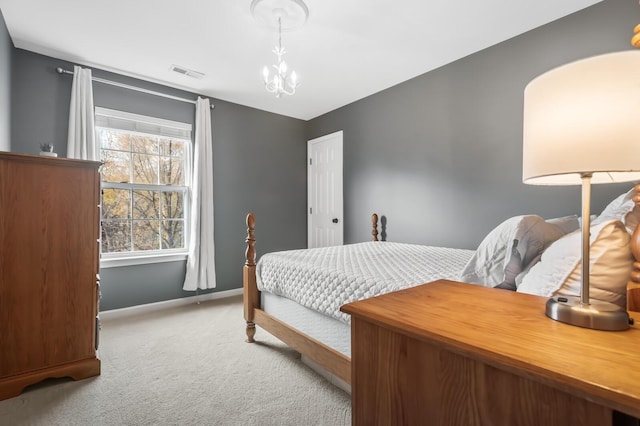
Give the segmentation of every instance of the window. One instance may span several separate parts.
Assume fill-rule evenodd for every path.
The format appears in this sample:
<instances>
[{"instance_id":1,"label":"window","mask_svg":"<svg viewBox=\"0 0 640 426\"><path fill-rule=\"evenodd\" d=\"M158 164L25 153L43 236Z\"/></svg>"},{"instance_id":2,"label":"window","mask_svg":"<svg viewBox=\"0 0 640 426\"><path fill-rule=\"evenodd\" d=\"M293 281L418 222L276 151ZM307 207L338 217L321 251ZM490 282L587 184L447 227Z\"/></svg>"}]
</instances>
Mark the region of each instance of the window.
<instances>
[{"instance_id":1,"label":"window","mask_svg":"<svg viewBox=\"0 0 640 426\"><path fill-rule=\"evenodd\" d=\"M191 145L191 125L101 108L96 108L96 133L102 160L104 164L101 175L102 182L101 217L101 248L104 259L150 256L186 252L188 222L187 208L188 204Z\"/></svg>"}]
</instances>

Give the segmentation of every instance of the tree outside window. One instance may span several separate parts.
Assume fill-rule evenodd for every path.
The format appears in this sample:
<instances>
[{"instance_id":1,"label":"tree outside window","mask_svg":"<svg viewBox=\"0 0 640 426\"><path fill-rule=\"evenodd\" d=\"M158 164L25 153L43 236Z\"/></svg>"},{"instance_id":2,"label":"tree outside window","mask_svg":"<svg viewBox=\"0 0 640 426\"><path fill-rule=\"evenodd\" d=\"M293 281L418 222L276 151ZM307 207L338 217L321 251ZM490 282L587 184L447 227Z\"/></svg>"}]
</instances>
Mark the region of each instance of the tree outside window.
<instances>
[{"instance_id":1,"label":"tree outside window","mask_svg":"<svg viewBox=\"0 0 640 426\"><path fill-rule=\"evenodd\" d=\"M97 127L97 138L100 144L101 158L104 164L102 170L101 230L102 252L106 254L142 252L146 253L186 248L185 232L186 202L188 191L186 180L190 140L161 136L105 127Z\"/></svg>"}]
</instances>

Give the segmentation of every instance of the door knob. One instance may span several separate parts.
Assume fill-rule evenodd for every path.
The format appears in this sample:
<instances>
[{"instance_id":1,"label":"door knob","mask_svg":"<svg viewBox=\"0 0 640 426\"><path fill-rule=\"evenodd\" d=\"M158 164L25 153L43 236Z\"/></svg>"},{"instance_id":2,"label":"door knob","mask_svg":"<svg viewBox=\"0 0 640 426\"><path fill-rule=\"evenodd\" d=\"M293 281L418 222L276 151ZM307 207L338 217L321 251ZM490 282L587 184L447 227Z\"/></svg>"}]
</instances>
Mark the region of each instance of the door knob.
<instances>
[{"instance_id":1,"label":"door knob","mask_svg":"<svg viewBox=\"0 0 640 426\"><path fill-rule=\"evenodd\" d=\"M332 221L334 223L338 223L339 221L339 219L337 218L333 218Z\"/></svg>"}]
</instances>

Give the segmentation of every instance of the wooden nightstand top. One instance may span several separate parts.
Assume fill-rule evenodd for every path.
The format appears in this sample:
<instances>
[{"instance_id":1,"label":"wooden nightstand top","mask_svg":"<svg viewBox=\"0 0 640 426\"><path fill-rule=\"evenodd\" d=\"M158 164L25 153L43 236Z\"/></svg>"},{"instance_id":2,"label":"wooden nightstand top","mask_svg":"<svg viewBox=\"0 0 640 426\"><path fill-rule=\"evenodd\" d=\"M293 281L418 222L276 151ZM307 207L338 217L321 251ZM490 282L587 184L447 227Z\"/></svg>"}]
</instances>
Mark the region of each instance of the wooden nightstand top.
<instances>
[{"instance_id":1,"label":"wooden nightstand top","mask_svg":"<svg viewBox=\"0 0 640 426\"><path fill-rule=\"evenodd\" d=\"M640 327L636 325L623 332L599 331L572 326L549 319L544 313L547 298L502 290L444 280L344 305L340 310L353 316L420 340L438 345L510 372L542 383L640 418ZM631 316L640 322L640 313L632 312Z\"/></svg>"}]
</instances>

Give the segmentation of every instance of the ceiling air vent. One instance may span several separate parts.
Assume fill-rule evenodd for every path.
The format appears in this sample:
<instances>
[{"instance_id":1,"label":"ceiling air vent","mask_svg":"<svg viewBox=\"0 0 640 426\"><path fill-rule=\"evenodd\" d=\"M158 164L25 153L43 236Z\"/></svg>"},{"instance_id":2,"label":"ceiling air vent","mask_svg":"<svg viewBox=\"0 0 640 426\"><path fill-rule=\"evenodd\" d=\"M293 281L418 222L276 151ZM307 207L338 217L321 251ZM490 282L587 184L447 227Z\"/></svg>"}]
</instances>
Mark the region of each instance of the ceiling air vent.
<instances>
[{"instance_id":1,"label":"ceiling air vent","mask_svg":"<svg viewBox=\"0 0 640 426\"><path fill-rule=\"evenodd\" d=\"M170 71L172 71L192 78L201 79L204 77L204 74L200 72L188 69L188 68L180 66L174 64L170 67Z\"/></svg>"}]
</instances>

